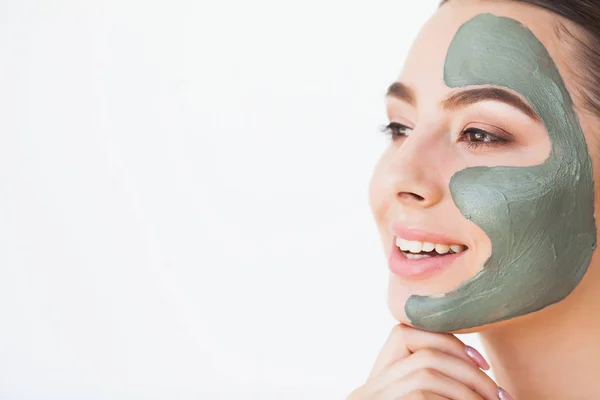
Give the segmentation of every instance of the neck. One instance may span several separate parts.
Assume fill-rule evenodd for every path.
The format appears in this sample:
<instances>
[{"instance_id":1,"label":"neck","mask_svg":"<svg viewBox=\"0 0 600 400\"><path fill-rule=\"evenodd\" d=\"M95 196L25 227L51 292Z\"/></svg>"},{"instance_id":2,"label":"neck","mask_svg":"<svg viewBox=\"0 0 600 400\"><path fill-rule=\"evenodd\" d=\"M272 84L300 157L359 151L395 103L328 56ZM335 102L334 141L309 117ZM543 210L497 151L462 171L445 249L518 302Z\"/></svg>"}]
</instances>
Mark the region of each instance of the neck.
<instances>
[{"instance_id":1,"label":"neck","mask_svg":"<svg viewBox=\"0 0 600 400\"><path fill-rule=\"evenodd\" d=\"M537 399L554 400L579 399L600 399L600 380L597 375L600 367L600 273L590 266L588 272L576 289L563 301L532 314L492 325L480 333L481 341L485 349L499 386L503 387L517 399Z\"/></svg>"}]
</instances>

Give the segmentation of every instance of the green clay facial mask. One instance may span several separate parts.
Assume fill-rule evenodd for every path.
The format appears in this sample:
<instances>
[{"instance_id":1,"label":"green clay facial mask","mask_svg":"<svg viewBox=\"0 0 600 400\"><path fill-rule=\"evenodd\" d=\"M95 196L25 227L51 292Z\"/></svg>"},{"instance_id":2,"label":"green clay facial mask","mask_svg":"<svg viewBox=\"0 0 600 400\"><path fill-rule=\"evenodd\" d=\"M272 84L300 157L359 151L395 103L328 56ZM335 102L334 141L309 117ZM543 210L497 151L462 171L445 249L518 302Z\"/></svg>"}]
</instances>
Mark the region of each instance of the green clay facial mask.
<instances>
[{"instance_id":1,"label":"green clay facial mask","mask_svg":"<svg viewBox=\"0 0 600 400\"><path fill-rule=\"evenodd\" d=\"M414 326L428 331L451 332L483 325L531 313L563 300L578 284L586 272L596 245L592 167L585 140L569 95L556 66L545 48L532 32L516 20L487 14L480 14L467 22L458 30L448 50L444 68L444 79L447 86L453 88L475 85L493 85L511 89L521 94L537 112L546 126L551 144L551 154L543 164L529 167L472 167L457 172L450 180L450 193L460 212L484 231L492 241L492 253L479 273L453 291L442 296L410 296L405 307L406 315Z\"/></svg>"}]
</instances>

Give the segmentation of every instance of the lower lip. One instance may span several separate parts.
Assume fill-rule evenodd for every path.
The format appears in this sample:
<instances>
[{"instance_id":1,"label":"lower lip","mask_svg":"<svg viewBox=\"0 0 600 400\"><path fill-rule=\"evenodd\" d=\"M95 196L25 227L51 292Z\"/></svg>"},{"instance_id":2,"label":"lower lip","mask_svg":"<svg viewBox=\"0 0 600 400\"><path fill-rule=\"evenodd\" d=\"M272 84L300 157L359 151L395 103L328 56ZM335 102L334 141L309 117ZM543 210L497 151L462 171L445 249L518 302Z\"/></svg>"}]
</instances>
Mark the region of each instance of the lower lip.
<instances>
[{"instance_id":1,"label":"lower lip","mask_svg":"<svg viewBox=\"0 0 600 400\"><path fill-rule=\"evenodd\" d=\"M407 258L396 245L393 245L388 261L390 271L401 278L410 279L424 279L432 277L440 273L451 266L453 262L464 254L467 250L459 253L440 256L435 256L412 260Z\"/></svg>"}]
</instances>

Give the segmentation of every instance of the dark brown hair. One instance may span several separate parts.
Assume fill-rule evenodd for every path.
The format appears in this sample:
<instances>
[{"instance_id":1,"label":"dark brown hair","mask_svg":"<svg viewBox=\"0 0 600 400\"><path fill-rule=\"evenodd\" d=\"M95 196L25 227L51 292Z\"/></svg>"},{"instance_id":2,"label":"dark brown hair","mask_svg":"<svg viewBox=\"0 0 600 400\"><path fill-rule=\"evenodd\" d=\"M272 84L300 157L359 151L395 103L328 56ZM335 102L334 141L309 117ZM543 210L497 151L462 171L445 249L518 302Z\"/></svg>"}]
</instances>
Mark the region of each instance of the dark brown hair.
<instances>
[{"instance_id":1,"label":"dark brown hair","mask_svg":"<svg viewBox=\"0 0 600 400\"><path fill-rule=\"evenodd\" d=\"M573 22L580 28L581 32L575 32L560 21L557 23L555 31L560 39L565 40L567 56L574 62L567 64L574 66L568 70L576 81L576 92L572 94L581 98L583 109L594 114L600 118L600 1L596 0L511 0L536 6L549 10ZM442 0L441 5L448 2L451 0Z\"/></svg>"}]
</instances>

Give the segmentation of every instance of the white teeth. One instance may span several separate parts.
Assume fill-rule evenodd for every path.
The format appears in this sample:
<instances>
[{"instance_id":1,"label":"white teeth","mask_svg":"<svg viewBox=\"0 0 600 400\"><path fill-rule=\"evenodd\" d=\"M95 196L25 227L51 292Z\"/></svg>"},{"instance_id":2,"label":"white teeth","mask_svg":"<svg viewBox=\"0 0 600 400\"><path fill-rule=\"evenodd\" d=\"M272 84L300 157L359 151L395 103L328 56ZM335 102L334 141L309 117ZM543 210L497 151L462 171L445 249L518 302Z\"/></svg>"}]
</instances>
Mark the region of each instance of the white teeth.
<instances>
[{"instance_id":1,"label":"white teeth","mask_svg":"<svg viewBox=\"0 0 600 400\"><path fill-rule=\"evenodd\" d=\"M461 245L451 245L450 248L454 253L458 253L463 252L465 247Z\"/></svg>"},{"instance_id":2,"label":"white teeth","mask_svg":"<svg viewBox=\"0 0 600 400\"><path fill-rule=\"evenodd\" d=\"M452 244L454 245L440 244L436 244L429 242L412 241L396 237L395 243L398 248L404 252L408 254L415 255L422 255L421 252L430 252L435 250L439 254L446 254L451 251L454 253L459 253L466 250L466 246L462 245ZM413 259L418 259L416 258L410 258Z\"/></svg>"},{"instance_id":3,"label":"white teeth","mask_svg":"<svg viewBox=\"0 0 600 400\"><path fill-rule=\"evenodd\" d=\"M422 250L423 244L422 242L414 241L410 241L409 244L408 249L411 253L415 253L416 254L421 252Z\"/></svg>"},{"instance_id":4,"label":"white teeth","mask_svg":"<svg viewBox=\"0 0 600 400\"><path fill-rule=\"evenodd\" d=\"M435 247L435 244L433 243L428 242L424 242L422 248L423 251L428 252L433 251Z\"/></svg>"},{"instance_id":5,"label":"white teeth","mask_svg":"<svg viewBox=\"0 0 600 400\"><path fill-rule=\"evenodd\" d=\"M436 244L435 247L436 252L440 254L445 254L449 252L450 248L450 246L449 245L441 244Z\"/></svg>"},{"instance_id":6,"label":"white teeth","mask_svg":"<svg viewBox=\"0 0 600 400\"><path fill-rule=\"evenodd\" d=\"M406 258L409 259L415 260L418 259L426 258L430 258L432 256L425 254L418 254L406 253Z\"/></svg>"},{"instance_id":7,"label":"white teeth","mask_svg":"<svg viewBox=\"0 0 600 400\"><path fill-rule=\"evenodd\" d=\"M409 249L409 241L396 237L396 246L400 248L403 251L408 251Z\"/></svg>"}]
</instances>

